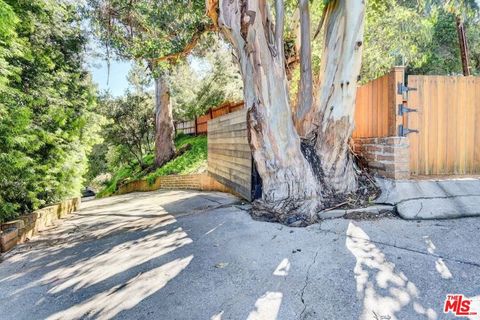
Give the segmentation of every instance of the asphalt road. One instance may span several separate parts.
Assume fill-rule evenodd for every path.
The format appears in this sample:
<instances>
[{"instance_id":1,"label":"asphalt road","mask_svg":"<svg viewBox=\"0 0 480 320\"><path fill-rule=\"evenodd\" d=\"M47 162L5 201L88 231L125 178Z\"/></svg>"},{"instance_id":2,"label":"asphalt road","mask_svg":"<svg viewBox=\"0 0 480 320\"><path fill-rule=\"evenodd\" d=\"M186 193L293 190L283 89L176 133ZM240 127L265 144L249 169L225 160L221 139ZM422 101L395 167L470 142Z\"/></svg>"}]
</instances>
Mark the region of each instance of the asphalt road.
<instances>
[{"instance_id":1,"label":"asphalt road","mask_svg":"<svg viewBox=\"0 0 480 320\"><path fill-rule=\"evenodd\" d=\"M85 202L81 210L55 227L4 256L0 266L0 319L11 319L236 319L456 319L452 313L442 313L446 294L460 294L473 299L472 308L480 307L480 217L451 220L409 221L393 218L365 221L335 219L305 228L290 228L277 224L254 221L237 198L226 194L183 191L159 191L147 193L137 193Z\"/></svg>"}]
</instances>

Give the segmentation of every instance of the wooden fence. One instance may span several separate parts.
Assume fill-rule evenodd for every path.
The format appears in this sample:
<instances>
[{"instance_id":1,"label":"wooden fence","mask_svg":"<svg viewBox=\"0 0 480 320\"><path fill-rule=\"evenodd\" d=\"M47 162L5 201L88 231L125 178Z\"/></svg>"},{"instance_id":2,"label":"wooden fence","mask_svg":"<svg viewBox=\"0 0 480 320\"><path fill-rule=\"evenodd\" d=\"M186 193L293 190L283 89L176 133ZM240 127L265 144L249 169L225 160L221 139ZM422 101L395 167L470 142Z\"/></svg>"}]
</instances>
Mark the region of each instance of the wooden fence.
<instances>
[{"instance_id":1,"label":"wooden fence","mask_svg":"<svg viewBox=\"0 0 480 320\"><path fill-rule=\"evenodd\" d=\"M402 96L397 94L397 83L404 83L404 67L395 67L390 73L384 76L359 87L357 91L355 118L355 129L353 134L353 138L365 138L397 136L398 126L402 120L398 117L397 110L397 106L402 103Z\"/></svg>"},{"instance_id":2,"label":"wooden fence","mask_svg":"<svg viewBox=\"0 0 480 320\"><path fill-rule=\"evenodd\" d=\"M480 77L449 76L408 76L408 86L416 89L416 91L410 91L408 97L409 108L417 109L417 112L410 112L405 124L409 128L418 129L418 133L409 134L410 146L410 167L412 174L420 175L463 174L480 174Z\"/></svg>"},{"instance_id":3,"label":"wooden fence","mask_svg":"<svg viewBox=\"0 0 480 320\"><path fill-rule=\"evenodd\" d=\"M208 173L218 181L244 197L250 202L252 198L252 157L247 136L246 111L247 110L243 109L236 112L230 113L214 119L208 122Z\"/></svg>"},{"instance_id":4,"label":"wooden fence","mask_svg":"<svg viewBox=\"0 0 480 320\"><path fill-rule=\"evenodd\" d=\"M409 141L410 171L412 175L447 175L480 174L480 77L446 76L409 76L405 80L403 67L396 67L392 72L365 85L359 87L356 100L355 127L353 138L367 138L401 136L407 136Z\"/></svg>"},{"instance_id":5,"label":"wooden fence","mask_svg":"<svg viewBox=\"0 0 480 320\"><path fill-rule=\"evenodd\" d=\"M175 123L175 128L177 133L181 132L185 134L193 135L202 134L206 134L208 131L208 121L219 117L223 115L231 113L242 109L244 105L243 101L234 103L228 102L223 104L216 108L212 108L208 110L206 114L198 117L193 120L189 121L183 121Z\"/></svg>"}]
</instances>

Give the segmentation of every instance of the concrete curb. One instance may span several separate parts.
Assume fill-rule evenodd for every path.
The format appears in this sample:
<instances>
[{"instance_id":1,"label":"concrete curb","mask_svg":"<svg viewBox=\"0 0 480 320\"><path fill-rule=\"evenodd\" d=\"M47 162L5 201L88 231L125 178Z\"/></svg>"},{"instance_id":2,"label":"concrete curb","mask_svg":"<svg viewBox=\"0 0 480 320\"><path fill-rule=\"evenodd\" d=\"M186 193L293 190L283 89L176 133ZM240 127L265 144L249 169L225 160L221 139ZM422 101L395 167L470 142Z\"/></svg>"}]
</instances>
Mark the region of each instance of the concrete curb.
<instances>
[{"instance_id":1,"label":"concrete curb","mask_svg":"<svg viewBox=\"0 0 480 320\"><path fill-rule=\"evenodd\" d=\"M394 206L390 205L374 205L367 207L363 208L347 209L342 209L326 210L322 211L317 214L318 218L322 220L335 219L343 218L348 219L374 219L379 217L384 214L392 213L396 212Z\"/></svg>"}]
</instances>

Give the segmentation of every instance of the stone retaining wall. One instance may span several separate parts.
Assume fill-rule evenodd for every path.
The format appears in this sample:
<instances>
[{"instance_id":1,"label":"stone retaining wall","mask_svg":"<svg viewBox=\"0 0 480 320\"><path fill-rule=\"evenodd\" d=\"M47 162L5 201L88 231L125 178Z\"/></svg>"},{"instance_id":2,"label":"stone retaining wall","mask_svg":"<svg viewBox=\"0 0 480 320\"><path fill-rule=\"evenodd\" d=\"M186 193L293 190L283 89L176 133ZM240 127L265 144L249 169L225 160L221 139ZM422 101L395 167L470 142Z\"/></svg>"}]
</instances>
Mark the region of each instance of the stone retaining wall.
<instances>
[{"instance_id":1,"label":"stone retaining wall","mask_svg":"<svg viewBox=\"0 0 480 320\"><path fill-rule=\"evenodd\" d=\"M234 192L207 174L193 174L191 175L177 175L161 176L157 178L153 184L151 184L145 180L138 180L129 182L119 187L119 190L114 194L119 195L134 192L141 192L154 191L160 189L187 189L207 191L216 191L234 193Z\"/></svg>"},{"instance_id":2,"label":"stone retaining wall","mask_svg":"<svg viewBox=\"0 0 480 320\"><path fill-rule=\"evenodd\" d=\"M362 157L364 158L371 170L380 176L397 180L410 179L410 163L409 142L407 137L385 137L383 138L358 138L354 140L354 151Z\"/></svg>"},{"instance_id":3,"label":"stone retaining wall","mask_svg":"<svg viewBox=\"0 0 480 320\"><path fill-rule=\"evenodd\" d=\"M78 210L82 199L78 197L72 199L66 200L60 203L37 210L31 213L20 216L15 220L4 223L0 225L0 247L2 253L8 251L19 243L23 243L41 231L53 225L60 219Z\"/></svg>"}]
</instances>

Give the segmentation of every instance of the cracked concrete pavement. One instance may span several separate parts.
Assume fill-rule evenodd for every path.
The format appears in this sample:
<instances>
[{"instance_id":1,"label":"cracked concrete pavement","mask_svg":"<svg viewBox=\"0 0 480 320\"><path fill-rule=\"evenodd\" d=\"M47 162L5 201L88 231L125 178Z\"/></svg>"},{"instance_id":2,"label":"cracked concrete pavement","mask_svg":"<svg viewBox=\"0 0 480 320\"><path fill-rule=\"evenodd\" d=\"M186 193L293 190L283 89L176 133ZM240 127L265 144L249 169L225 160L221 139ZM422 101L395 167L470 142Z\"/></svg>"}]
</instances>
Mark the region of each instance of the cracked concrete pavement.
<instances>
[{"instance_id":1,"label":"cracked concrete pavement","mask_svg":"<svg viewBox=\"0 0 480 320\"><path fill-rule=\"evenodd\" d=\"M472 177L435 179L415 180L407 180L399 181L377 178L377 182L382 190L381 196L375 200L378 203L395 205L398 213L403 219L439 219L480 216L480 179L477 175Z\"/></svg>"},{"instance_id":2,"label":"cracked concrete pavement","mask_svg":"<svg viewBox=\"0 0 480 320\"><path fill-rule=\"evenodd\" d=\"M55 227L4 256L0 266L0 307L2 319L217 319L456 319L452 314L443 314L444 297L450 293L464 294L480 304L480 218L469 218L450 220L406 221L396 218L362 221L333 219L305 228L289 228L278 224L254 221L247 212L248 207L232 195L191 191L157 191L132 194L85 202L81 210Z\"/></svg>"}]
</instances>

